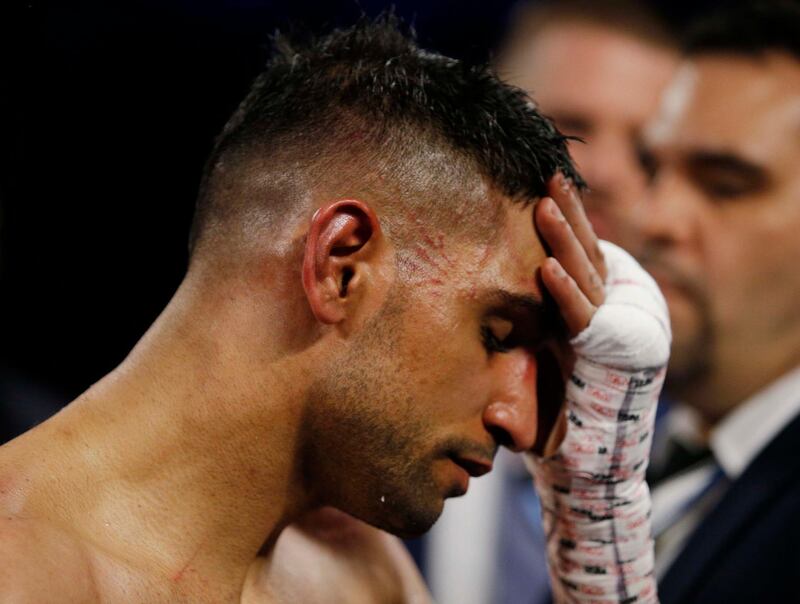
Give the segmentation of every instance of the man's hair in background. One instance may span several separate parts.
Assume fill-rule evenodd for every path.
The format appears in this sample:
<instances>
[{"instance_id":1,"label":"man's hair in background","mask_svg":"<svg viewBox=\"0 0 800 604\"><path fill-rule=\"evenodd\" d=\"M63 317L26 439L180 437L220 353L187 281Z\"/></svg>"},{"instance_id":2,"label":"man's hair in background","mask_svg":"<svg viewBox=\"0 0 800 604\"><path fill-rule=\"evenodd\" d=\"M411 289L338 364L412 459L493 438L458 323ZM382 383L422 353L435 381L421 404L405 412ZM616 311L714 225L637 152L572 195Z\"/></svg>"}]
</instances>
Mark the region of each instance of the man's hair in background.
<instances>
[{"instance_id":1,"label":"man's hair in background","mask_svg":"<svg viewBox=\"0 0 800 604\"><path fill-rule=\"evenodd\" d=\"M757 57L771 51L787 53L800 61L800 3L796 0L769 0L771 1L744 2L715 11L700 18L688 28L684 38L684 48L687 54L694 56L705 54L736 54Z\"/></svg>"},{"instance_id":2,"label":"man's hair in background","mask_svg":"<svg viewBox=\"0 0 800 604\"><path fill-rule=\"evenodd\" d=\"M510 30L505 47L500 53L500 63L503 55L519 42L526 42L552 25L568 22L599 26L615 30L641 40L655 46L673 48L677 46L675 35L665 20L647 3L637 0L542 0L534 2L522 2L512 11L510 19Z\"/></svg>"},{"instance_id":3,"label":"man's hair in background","mask_svg":"<svg viewBox=\"0 0 800 604\"><path fill-rule=\"evenodd\" d=\"M441 220L455 230L469 222L480 208L469 208L469 198L484 176L495 190L525 204L547 194L547 181L559 170L582 187L583 183L571 162L563 136L535 110L525 93L498 81L486 66L473 66L418 48L412 34L403 32L397 18L388 13L375 20L363 19L354 26L297 47L283 37L276 38L276 53L219 136L203 173L190 243L192 253L208 239L222 240L236 235L224 226L234 216L266 215L255 219L272 227L318 183L335 181L342 195L367 192L367 196L392 195L412 211L424 210L424 221Z\"/></svg>"}]
</instances>

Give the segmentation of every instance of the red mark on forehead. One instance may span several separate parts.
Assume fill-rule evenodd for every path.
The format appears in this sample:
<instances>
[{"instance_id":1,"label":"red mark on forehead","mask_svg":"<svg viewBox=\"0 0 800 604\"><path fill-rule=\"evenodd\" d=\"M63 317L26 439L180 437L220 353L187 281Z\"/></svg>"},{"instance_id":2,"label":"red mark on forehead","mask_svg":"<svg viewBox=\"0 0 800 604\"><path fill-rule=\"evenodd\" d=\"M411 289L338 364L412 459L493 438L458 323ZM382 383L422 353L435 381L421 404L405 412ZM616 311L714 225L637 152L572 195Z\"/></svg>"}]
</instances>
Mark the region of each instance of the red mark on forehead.
<instances>
[{"instance_id":1,"label":"red mark on forehead","mask_svg":"<svg viewBox=\"0 0 800 604\"><path fill-rule=\"evenodd\" d=\"M540 283L538 277L538 268L537 271L530 275L524 275L520 276L517 282L518 286L524 291L530 291L532 290L537 292L540 291Z\"/></svg>"},{"instance_id":2,"label":"red mark on forehead","mask_svg":"<svg viewBox=\"0 0 800 604\"><path fill-rule=\"evenodd\" d=\"M537 364L534 357L531 355L526 355L526 362L523 379L526 384L530 384L535 387L536 383L537 371Z\"/></svg>"},{"instance_id":3,"label":"red mark on forehead","mask_svg":"<svg viewBox=\"0 0 800 604\"><path fill-rule=\"evenodd\" d=\"M467 275L470 277L480 276L484 272L492 254L492 249L490 245L485 245L482 250L475 264L467 269Z\"/></svg>"},{"instance_id":4,"label":"red mark on forehead","mask_svg":"<svg viewBox=\"0 0 800 604\"><path fill-rule=\"evenodd\" d=\"M414 247L416 254L426 264L437 271L443 272L448 268L452 268L454 264L453 260L449 257L445 250L445 236L443 232L439 231L434 233L426 223L418 217L414 211L409 209L406 214L412 227L419 235L419 240Z\"/></svg>"}]
</instances>

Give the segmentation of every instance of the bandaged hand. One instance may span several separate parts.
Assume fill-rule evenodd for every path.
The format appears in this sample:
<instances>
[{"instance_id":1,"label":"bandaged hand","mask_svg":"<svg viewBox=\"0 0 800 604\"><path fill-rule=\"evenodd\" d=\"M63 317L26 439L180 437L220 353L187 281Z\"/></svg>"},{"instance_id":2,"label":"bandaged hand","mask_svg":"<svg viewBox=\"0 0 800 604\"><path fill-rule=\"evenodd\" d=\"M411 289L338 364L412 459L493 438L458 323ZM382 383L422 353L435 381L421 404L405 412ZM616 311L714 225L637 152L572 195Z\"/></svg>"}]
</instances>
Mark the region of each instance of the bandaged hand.
<instances>
[{"instance_id":1,"label":"bandaged hand","mask_svg":"<svg viewBox=\"0 0 800 604\"><path fill-rule=\"evenodd\" d=\"M558 305L570 334L574 365L569 372L565 389L566 431L560 444L552 439L544 457L529 453L528 460L541 501L554 599L557 603L580 602L657 602L650 523L650 497L644 477L651 444L656 405L668 359L671 336L666 305L653 279L625 252L609 243L596 241L575 192L560 179L551 185L551 194L537 210L537 226L554 253L542 270L542 279Z\"/></svg>"}]
</instances>

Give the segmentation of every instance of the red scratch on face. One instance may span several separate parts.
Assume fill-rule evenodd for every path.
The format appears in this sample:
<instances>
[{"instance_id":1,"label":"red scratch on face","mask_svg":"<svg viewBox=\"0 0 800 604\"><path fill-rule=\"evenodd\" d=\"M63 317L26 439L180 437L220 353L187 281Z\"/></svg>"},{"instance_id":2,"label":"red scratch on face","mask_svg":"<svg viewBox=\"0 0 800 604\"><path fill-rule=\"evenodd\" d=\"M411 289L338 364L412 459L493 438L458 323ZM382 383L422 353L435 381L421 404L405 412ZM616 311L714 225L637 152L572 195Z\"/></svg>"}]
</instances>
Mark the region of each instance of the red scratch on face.
<instances>
[{"instance_id":1,"label":"red scratch on face","mask_svg":"<svg viewBox=\"0 0 800 604\"><path fill-rule=\"evenodd\" d=\"M521 276L518 281L518 285L521 289L526 290L539 290L539 283L536 277L536 274L530 276Z\"/></svg>"},{"instance_id":2,"label":"red scratch on face","mask_svg":"<svg viewBox=\"0 0 800 604\"><path fill-rule=\"evenodd\" d=\"M455 264L445 251L445 238L443 233L438 233L434 238L427 224L420 219L413 210L407 210L407 216L420 234L421 242L416 244L419 255L429 264L441 272L443 268L439 261L442 260L446 266L453 267ZM434 252L435 259L428 253L428 249Z\"/></svg>"},{"instance_id":3,"label":"red scratch on face","mask_svg":"<svg viewBox=\"0 0 800 604\"><path fill-rule=\"evenodd\" d=\"M416 244L417 254L424 261L432 266L439 271L443 270L436 260L430 256L426 250L420 243Z\"/></svg>"},{"instance_id":4,"label":"red scratch on face","mask_svg":"<svg viewBox=\"0 0 800 604\"><path fill-rule=\"evenodd\" d=\"M434 240L423 226L423 231L422 236L424 241L434 250L438 253L445 262L447 264L452 267L454 263L447 255L444 250L445 248L444 235L440 233Z\"/></svg>"}]
</instances>

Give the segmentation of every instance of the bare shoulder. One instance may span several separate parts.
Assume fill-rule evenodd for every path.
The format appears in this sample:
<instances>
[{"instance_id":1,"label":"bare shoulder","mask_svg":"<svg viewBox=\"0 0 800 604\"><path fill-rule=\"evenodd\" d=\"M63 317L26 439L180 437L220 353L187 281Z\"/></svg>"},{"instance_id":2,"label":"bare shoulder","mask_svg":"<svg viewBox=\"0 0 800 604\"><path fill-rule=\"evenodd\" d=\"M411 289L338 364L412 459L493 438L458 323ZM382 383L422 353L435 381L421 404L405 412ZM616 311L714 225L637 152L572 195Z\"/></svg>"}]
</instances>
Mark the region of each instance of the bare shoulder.
<instances>
[{"instance_id":1,"label":"bare shoulder","mask_svg":"<svg viewBox=\"0 0 800 604\"><path fill-rule=\"evenodd\" d=\"M79 545L62 531L43 523L11 516L2 516L0 520L0 601L6 604L88 603L97 602L97 597L94 591L90 568L85 555Z\"/></svg>"}]
</instances>

